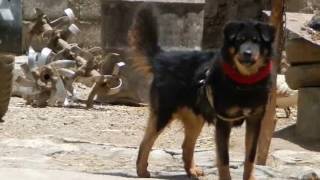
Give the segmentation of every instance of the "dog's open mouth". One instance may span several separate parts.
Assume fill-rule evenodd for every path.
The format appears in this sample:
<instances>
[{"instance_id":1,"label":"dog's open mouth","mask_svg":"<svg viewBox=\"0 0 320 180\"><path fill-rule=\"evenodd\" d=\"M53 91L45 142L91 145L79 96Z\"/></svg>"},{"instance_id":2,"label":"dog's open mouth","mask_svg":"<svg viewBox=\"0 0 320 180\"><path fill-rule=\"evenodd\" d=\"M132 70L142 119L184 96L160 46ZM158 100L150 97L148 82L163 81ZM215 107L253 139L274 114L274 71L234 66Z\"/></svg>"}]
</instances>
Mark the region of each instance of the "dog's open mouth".
<instances>
[{"instance_id":1,"label":"dog's open mouth","mask_svg":"<svg viewBox=\"0 0 320 180\"><path fill-rule=\"evenodd\" d=\"M239 61L239 63L245 66L251 66L255 64L256 62L256 60L255 59L241 58L237 60Z\"/></svg>"},{"instance_id":2,"label":"dog's open mouth","mask_svg":"<svg viewBox=\"0 0 320 180\"><path fill-rule=\"evenodd\" d=\"M249 76L254 74L258 72L265 64L262 59L263 58L259 58L259 56L255 56L248 58L250 57L245 57L242 55L237 55L234 59L234 63L237 70L237 71L243 75Z\"/></svg>"}]
</instances>

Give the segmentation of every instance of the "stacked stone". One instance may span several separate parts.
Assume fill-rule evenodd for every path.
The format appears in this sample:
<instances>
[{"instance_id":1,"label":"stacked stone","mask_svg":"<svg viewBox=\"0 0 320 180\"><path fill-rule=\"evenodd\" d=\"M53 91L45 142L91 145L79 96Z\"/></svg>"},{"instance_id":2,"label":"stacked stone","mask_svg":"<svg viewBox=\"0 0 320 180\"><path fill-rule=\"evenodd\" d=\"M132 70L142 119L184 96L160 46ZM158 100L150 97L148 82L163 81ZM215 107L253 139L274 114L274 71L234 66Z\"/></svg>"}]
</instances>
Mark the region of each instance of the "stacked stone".
<instances>
[{"instance_id":1,"label":"stacked stone","mask_svg":"<svg viewBox=\"0 0 320 180\"><path fill-rule=\"evenodd\" d=\"M320 138L320 46L313 43L302 38L293 38L295 39L288 40L286 48L288 62L292 65L290 66L286 74L287 84L293 89L299 89L298 109L298 113L297 126L296 130L299 136L310 138Z\"/></svg>"},{"instance_id":2,"label":"stacked stone","mask_svg":"<svg viewBox=\"0 0 320 180\"><path fill-rule=\"evenodd\" d=\"M60 17L64 9L71 8L74 12L78 20L76 24L81 29L81 33L76 39L72 39L72 41L78 43L80 46L83 45L87 47L101 46L101 6L99 0L53 0L55 1L49 0L23 0L23 13L25 30L27 30L28 25L30 24L30 20L34 17L34 8L38 8L42 10L47 14L49 19L54 19ZM33 42L32 44L37 50L37 46L42 46L37 42Z\"/></svg>"}]
</instances>

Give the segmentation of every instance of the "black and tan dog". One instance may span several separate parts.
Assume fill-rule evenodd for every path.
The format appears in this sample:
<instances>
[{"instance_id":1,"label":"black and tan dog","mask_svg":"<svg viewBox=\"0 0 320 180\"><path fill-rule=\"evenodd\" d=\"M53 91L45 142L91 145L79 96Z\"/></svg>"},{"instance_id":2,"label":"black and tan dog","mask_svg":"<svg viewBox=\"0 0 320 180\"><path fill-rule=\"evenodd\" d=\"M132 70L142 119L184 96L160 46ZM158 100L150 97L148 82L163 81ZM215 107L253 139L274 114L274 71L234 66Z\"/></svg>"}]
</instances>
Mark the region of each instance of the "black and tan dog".
<instances>
[{"instance_id":1,"label":"black and tan dog","mask_svg":"<svg viewBox=\"0 0 320 180\"><path fill-rule=\"evenodd\" d=\"M272 64L271 60L272 50L272 44L274 37L274 28L266 24L258 22L232 22L226 25L224 32L224 44L219 52L203 52L199 51L183 52L167 52L162 50L158 44L157 22L151 5L144 5L137 13L133 24L129 32L129 39L134 63L138 68L153 76L150 95L150 115L145 135L140 146L137 162L137 172L139 177L150 177L147 167L149 154L155 141L162 131L172 120L177 119L182 120L185 131L185 138L182 146L184 167L189 176L198 177L203 175L203 171L195 165L193 155L196 141L205 122L215 124L216 130L216 139L219 175L220 179L230 179L228 147L231 127L240 126L245 120L246 126L245 148L246 146L245 165L243 179L254 179L252 175L261 121L265 111L269 90L271 86Z\"/></svg>"}]
</instances>

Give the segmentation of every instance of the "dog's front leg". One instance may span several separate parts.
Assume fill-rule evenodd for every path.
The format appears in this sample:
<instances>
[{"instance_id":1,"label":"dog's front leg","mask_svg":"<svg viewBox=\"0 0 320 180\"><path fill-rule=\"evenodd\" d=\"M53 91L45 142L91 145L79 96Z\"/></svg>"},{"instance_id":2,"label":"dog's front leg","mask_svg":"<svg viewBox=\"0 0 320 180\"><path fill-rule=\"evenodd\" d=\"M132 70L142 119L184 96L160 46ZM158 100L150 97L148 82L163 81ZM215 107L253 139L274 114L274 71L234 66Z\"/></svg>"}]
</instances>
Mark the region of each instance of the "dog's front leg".
<instances>
[{"instance_id":1,"label":"dog's front leg","mask_svg":"<svg viewBox=\"0 0 320 180\"><path fill-rule=\"evenodd\" d=\"M260 127L263 116L263 114L259 114L261 115L251 117L246 120L246 130L245 145L246 149L245 162L243 178L245 180L253 180L255 179L253 174L254 168L254 164L256 153L258 140L260 132L261 127Z\"/></svg>"},{"instance_id":2,"label":"dog's front leg","mask_svg":"<svg viewBox=\"0 0 320 180\"><path fill-rule=\"evenodd\" d=\"M231 127L230 123L227 122L220 119L218 119L216 123L216 137L217 157L217 162L219 174L219 180L231 180L231 177L229 167L229 151L228 153L229 147L229 141L231 129Z\"/></svg>"}]
</instances>

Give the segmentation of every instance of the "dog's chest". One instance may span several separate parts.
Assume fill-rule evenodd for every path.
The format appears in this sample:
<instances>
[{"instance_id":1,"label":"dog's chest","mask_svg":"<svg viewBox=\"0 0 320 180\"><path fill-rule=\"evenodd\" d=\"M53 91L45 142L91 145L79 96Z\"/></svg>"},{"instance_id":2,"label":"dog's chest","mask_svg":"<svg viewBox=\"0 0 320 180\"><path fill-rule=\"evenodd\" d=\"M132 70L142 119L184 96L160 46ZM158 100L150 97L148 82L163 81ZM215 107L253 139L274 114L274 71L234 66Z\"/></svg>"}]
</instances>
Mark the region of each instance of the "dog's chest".
<instances>
[{"instance_id":1,"label":"dog's chest","mask_svg":"<svg viewBox=\"0 0 320 180\"><path fill-rule=\"evenodd\" d=\"M242 108L238 106L233 106L231 107L227 109L226 108L225 114L229 117L245 116L250 116L250 115L252 112L252 108Z\"/></svg>"}]
</instances>

